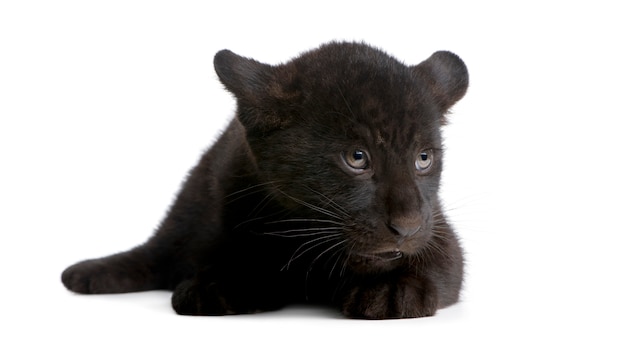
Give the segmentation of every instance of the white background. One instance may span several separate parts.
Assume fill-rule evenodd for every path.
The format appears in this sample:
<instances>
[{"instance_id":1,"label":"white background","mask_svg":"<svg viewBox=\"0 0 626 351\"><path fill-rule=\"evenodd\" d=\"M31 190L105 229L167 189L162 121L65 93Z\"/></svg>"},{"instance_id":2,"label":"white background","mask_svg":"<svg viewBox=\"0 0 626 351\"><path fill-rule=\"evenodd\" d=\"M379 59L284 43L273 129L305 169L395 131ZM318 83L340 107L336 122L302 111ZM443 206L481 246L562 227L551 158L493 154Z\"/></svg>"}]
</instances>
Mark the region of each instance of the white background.
<instances>
[{"instance_id":1,"label":"white background","mask_svg":"<svg viewBox=\"0 0 626 351\"><path fill-rule=\"evenodd\" d=\"M3 1L0 5L0 294L1 349L150 349L301 349L400 350L468 348L476 349L625 349L626 310L624 198L626 194L624 103L626 75L624 7L616 1L509 2L445 1L412 2L378 1L280 2L272 1L39 1ZM171 202L183 178L234 112L234 99L221 88L212 68L212 55L223 48L276 65L331 39L362 40L380 47L409 64L416 64L437 50L454 50L469 66L471 85L467 95L455 108L445 132L447 149L443 197L467 251L467 278L462 302L426 319L391 321L348 321L332 310L297 306L273 313L228 317L181 317L171 310L167 291L110 296L80 296L67 292L60 283L60 271L76 261L128 249L148 238Z\"/></svg>"}]
</instances>

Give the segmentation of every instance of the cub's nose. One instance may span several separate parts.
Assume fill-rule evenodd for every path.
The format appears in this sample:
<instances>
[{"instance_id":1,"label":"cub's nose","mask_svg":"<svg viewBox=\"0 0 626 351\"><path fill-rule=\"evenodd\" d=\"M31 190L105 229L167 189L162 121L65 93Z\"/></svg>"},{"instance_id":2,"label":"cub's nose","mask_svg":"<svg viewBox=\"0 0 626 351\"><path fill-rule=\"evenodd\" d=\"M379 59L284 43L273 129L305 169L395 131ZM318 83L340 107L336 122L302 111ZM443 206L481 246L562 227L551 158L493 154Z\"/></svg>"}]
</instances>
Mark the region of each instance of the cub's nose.
<instances>
[{"instance_id":1,"label":"cub's nose","mask_svg":"<svg viewBox=\"0 0 626 351\"><path fill-rule=\"evenodd\" d=\"M407 237L415 234L421 230L421 225L414 223L409 223L395 222L397 223L391 222L393 223L388 224L388 226L392 231L393 232L401 236Z\"/></svg>"}]
</instances>

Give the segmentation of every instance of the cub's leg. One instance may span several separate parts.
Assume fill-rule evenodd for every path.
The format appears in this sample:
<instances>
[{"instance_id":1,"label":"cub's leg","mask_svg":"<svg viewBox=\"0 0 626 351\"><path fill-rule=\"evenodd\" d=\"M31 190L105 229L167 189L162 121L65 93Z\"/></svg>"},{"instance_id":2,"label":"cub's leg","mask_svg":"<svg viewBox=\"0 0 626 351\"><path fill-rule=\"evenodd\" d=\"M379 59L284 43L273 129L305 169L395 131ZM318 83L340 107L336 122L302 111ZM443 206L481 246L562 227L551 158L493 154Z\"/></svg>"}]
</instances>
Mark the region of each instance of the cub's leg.
<instances>
[{"instance_id":1,"label":"cub's leg","mask_svg":"<svg viewBox=\"0 0 626 351\"><path fill-rule=\"evenodd\" d=\"M172 298L172 305L176 313L183 315L219 315L244 314L275 310L284 307L288 302L285 293L285 288L276 273L268 273L258 270L247 272L229 270L220 272L204 272L191 279L185 280L175 288Z\"/></svg>"},{"instance_id":2,"label":"cub's leg","mask_svg":"<svg viewBox=\"0 0 626 351\"><path fill-rule=\"evenodd\" d=\"M125 252L101 258L88 260L77 263L67 268L62 274L62 281L66 288L74 292L88 294L111 293L120 293L149 290L165 288L165 280L159 267L159 259L154 252L150 252L144 245Z\"/></svg>"},{"instance_id":3,"label":"cub's leg","mask_svg":"<svg viewBox=\"0 0 626 351\"><path fill-rule=\"evenodd\" d=\"M387 277L372 278L348 289L344 297L342 309L343 314L351 318L376 319L403 318L410 318L431 316L435 314L438 307L438 296L437 291L429 279L412 275L392 275Z\"/></svg>"}]
</instances>

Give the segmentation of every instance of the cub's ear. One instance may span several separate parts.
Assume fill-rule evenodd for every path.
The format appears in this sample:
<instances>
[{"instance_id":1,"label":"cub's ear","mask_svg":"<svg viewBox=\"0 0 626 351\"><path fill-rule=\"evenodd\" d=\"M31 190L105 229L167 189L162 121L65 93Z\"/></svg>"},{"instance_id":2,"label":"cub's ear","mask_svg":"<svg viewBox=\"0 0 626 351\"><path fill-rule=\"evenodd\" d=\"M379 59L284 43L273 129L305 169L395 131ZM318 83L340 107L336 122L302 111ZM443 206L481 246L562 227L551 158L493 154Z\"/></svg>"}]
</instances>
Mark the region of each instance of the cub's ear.
<instances>
[{"instance_id":1,"label":"cub's ear","mask_svg":"<svg viewBox=\"0 0 626 351\"><path fill-rule=\"evenodd\" d=\"M469 77L467 69L464 63L458 56L453 53L445 51L436 52L426 60L419 64L414 66L414 70L418 76L426 80L438 106L440 107L442 112L445 112L454 104L463 97L468 87L469 81Z\"/></svg>"},{"instance_id":2,"label":"cub's ear","mask_svg":"<svg viewBox=\"0 0 626 351\"><path fill-rule=\"evenodd\" d=\"M258 103L261 98L267 94L266 90L272 75L272 66L258 62L252 59L242 57L228 50L222 50L217 53L214 58L214 67L220 80L225 87L239 99L254 103Z\"/></svg>"},{"instance_id":3,"label":"cub's ear","mask_svg":"<svg viewBox=\"0 0 626 351\"><path fill-rule=\"evenodd\" d=\"M293 78L291 69L287 65L273 66L239 56L228 50L222 50L215 55L214 66L218 76L223 85L237 98L239 107L238 112L238 117L249 133L258 132L263 133L287 126L293 120L286 106L294 106L293 101L299 97L297 87L290 83Z\"/></svg>"}]
</instances>

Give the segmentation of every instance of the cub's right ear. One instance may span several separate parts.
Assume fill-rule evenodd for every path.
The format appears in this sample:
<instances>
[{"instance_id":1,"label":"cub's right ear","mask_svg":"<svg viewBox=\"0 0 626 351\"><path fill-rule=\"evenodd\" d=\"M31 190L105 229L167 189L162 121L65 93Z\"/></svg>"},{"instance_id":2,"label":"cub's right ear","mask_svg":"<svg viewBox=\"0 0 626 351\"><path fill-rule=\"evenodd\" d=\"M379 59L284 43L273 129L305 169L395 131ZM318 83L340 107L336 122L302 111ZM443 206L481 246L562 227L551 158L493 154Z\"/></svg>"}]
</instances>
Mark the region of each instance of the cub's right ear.
<instances>
[{"instance_id":1,"label":"cub's right ear","mask_svg":"<svg viewBox=\"0 0 626 351\"><path fill-rule=\"evenodd\" d=\"M214 58L214 65L217 75L224 86L239 99L255 103L263 96L267 94L266 89L270 82L272 74L272 66L258 62L252 59L242 57L228 50L222 50L217 53Z\"/></svg>"}]
</instances>

